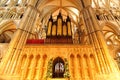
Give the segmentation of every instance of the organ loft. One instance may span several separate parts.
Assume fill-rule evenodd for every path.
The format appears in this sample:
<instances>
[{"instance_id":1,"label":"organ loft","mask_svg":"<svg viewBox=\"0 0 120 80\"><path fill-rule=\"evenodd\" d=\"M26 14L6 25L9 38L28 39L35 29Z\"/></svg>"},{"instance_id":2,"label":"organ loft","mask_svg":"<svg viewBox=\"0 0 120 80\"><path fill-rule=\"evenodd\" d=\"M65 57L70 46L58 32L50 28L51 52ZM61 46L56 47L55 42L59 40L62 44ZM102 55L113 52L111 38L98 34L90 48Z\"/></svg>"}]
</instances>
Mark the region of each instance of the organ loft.
<instances>
[{"instance_id":1,"label":"organ loft","mask_svg":"<svg viewBox=\"0 0 120 80\"><path fill-rule=\"evenodd\" d=\"M64 22L61 14L60 12L57 17L57 20L55 21L53 21L52 16L50 18L48 22L47 31L46 42L50 43L48 42L53 43L61 43L59 44L64 43L72 43L72 33L71 22L69 17L68 15L66 19Z\"/></svg>"},{"instance_id":2,"label":"organ loft","mask_svg":"<svg viewBox=\"0 0 120 80\"><path fill-rule=\"evenodd\" d=\"M118 0L60 0L1 0L0 3L0 80L120 80L120 8L120 1Z\"/></svg>"}]
</instances>

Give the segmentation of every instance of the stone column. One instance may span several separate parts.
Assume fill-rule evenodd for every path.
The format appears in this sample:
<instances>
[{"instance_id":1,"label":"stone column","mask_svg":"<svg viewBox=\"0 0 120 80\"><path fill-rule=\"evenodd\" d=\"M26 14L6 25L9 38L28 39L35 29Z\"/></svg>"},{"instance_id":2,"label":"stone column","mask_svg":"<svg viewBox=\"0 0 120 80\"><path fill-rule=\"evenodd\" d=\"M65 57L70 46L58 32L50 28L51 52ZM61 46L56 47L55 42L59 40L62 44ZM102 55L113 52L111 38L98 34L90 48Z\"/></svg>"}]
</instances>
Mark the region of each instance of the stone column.
<instances>
[{"instance_id":1,"label":"stone column","mask_svg":"<svg viewBox=\"0 0 120 80\"><path fill-rule=\"evenodd\" d=\"M95 14L92 12L94 12L91 7L90 4L86 4L84 0L81 0L81 3L83 4L79 4L83 6L82 15L83 13L84 21L85 25L87 30L89 30L89 33L88 33L91 37L90 41L91 40L91 44L92 44L97 47L94 48L98 49L98 54L100 54L103 59L102 63L104 66L105 73L111 72L115 71L113 69L115 68L113 64L111 64L112 61L112 63L114 62L110 59L112 59L109 54L109 50L108 50L106 42L104 38L104 36L100 28L99 23L98 24L96 17L95 19ZM93 38L94 40L93 42L92 40ZM96 44L97 42L97 46Z\"/></svg>"},{"instance_id":2,"label":"stone column","mask_svg":"<svg viewBox=\"0 0 120 80\"><path fill-rule=\"evenodd\" d=\"M31 5L27 7L26 11L23 18L22 19L19 25L19 27L16 32L14 36L13 37L13 38L10 43L9 50L8 48L7 54L4 58L0 65L0 72L1 70L0 74L4 74L2 73L7 72L8 75L9 73L12 74L14 70L11 71L11 69L15 67L19 58L21 51L23 47L24 46L28 36L31 32L34 26L33 27L38 11L34 8L36 7L34 7L36 3L34 2L35 3L31 3Z\"/></svg>"},{"instance_id":3,"label":"stone column","mask_svg":"<svg viewBox=\"0 0 120 80\"><path fill-rule=\"evenodd\" d=\"M18 59L23 46L25 44L27 37L30 33L31 29L30 31L30 28L29 29L28 28L29 32L27 32L22 30L21 34L23 35L19 35L22 37L19 38L19 42L18 40L17 43L15 50L14 48L12 52L14 53L14 54L11 60L11 64L10 64L8 69L11 70L11 67L14 68L17 62L14 62L18 60L16 59ZM29 20L28 22L28 26L31 26L35 19L35 17L33 20ZM12 64L15 63L14 65ZM33 11L34 13L34 10ZM32 12L32 11L31 10L31 12ZM35 15L36 15L36 14L35 13ZM33 15L33 17L34 17L34 16ZM27 31L27 28L26 29ZM21 29L20 28L20 30L21 30Z\"/></svg>"},{"instance_id":4,"label":"stone column","mask_svg":"<svg viewBox=\"0 0 120 80\"><path fill-rule=\"evenodd\" d=\"M91 22L92 20L94 31L97 36L96 36L101 50L102 51L102 55L104 58L104 59L106 66L107 72L111 72L112 71L113 72L114 71L113 68L114 70L113 64L110 63L112 62L113 63L114 62L110 60L112 60L111 56L110 58L110 54L105 40L104 36L99 27L100 27L93 14L93 11L91 7L90 8L89 6L88 11L91 17ZM97 23L95 23L95 22L96 22ZM94 23L93 23L93 22L94 22Z\"/></svg>"}]
</instances>

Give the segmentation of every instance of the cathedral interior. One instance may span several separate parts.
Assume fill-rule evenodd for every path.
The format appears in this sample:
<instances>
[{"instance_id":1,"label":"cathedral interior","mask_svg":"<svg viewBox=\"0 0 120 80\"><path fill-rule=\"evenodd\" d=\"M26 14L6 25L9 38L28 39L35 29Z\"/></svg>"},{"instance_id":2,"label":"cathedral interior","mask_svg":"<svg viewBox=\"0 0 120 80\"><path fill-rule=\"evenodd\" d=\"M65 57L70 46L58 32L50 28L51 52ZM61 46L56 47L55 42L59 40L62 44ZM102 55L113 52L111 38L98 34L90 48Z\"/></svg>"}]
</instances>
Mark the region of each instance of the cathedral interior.
<instances>
[{"instance_id":1,"label":"cathedral interior","mask_svg":"<svg viewBox=\"0 0 120 80\"><path fill-rule=\"evenodd\" d=\"M120 0L0 0L0 80L120 80Z\"/></svg>"}]
</instances>

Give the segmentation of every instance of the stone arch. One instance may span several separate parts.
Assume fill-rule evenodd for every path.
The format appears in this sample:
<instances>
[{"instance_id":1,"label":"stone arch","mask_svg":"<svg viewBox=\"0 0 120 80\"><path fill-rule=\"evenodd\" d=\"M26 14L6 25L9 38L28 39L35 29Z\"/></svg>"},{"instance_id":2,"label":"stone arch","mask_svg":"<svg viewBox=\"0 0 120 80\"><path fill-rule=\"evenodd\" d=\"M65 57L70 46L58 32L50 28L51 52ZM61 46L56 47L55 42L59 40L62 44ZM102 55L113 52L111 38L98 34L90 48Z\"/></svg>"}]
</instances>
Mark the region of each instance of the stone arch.
<instances>
[{"instance_id":1,"label":"stone arch","mask_svg":"<svg viewBox=\"0 0 120 80\"><path fill-rule=\"evenodd\" d=\"M77 58L79 67L81 67L81 57L78 53L77 55Z\"/></svg>"},{"instance_id":2,"label":"stone arch","mask_svg":"<svg viewBox=\"0 0 120 80\"><path fill-rule=\"evenodd\" d=\"M27 59L27 55L25 54L24 53L21 57L20 64L19 62L20 67L17 67L21 69L18 69L18 74L19 72L21 76L22 74L22 73L24 70L25 64Z\"/></svg>"},{"instance_id":3,"label":"stone arch","mask_svg":"<svg viewBox=\"0 0 120 80\"><path fill-rule=\"evenodd\" d=\"M25 78L29 78L29 76L32 64L34 56L32 55L31 54L28 58L27 68Z\"/></svg>"},{"instance_id":4,"label":"stone arch","mask_svg":"<svg viewBox=\"0 0 120 80\"><path fill-rule=\"evenodd\" d=\"M116 49L115 52L114 58L117 64L116 67L117 65L120 70L120 49Z\"/></svg>"},{"instance_id":5,"label":"stone arch","mask_svg":"<svg viewBox=\"0 0 120 80\"><path fill-rule=\"evenodd\" d=\"M47 55L45 53L43 56L43 67L45 67L47 58Z\"/></svg>"},{"instance_id":6,"label":"stone arch","mask_svg":"<svg viewBox=\"0 0 120 80\"><path fill-rule=\"evenodd\" d=\"M37 9L38 7L38 9L41 13L40 17L42 20L43 21L46 23L49 18L51 14L55 12L55 13L58 12L60 5L59 6L59 1L64 1L62 0L55 0L51 1L47 0L40 0L38 3ZM78 0L73 1L71 0L64 0L66 1L62 2L63 3L62 6L62 10L67 13L67 16L69 13L69 16L72 22L73 23L78 26L77 21L73 19L76 17L78 19L79 19L79 15L81 10L82 10L82 6L80 1ZM75 10L76 12L75 8L76 9L78 10L78 14L77 15L73 17L72 15L76 14ZM71 6L73 10L73 7L75 11L73 11L70 9L68 8L71 8ZM55 3L58 3L58 5L53 4ZM88 0L87 1L87 2L91 2L91 0L88 1ZM66 3L68 4L65 4ZM45 10L46 9L48 10ZM71 13L73 14L70 14Z\"/></svg>"},{"instance_id":7,"label":"stone arch","mask_svg":"<svg viewBox=\"0 0 120 80\"><path fill-rule=\"evenodd\" d=\"M31 79L35 79L37 74L38 74L38 70L40 70L38 68L40 64L39 62L41 57L39 54L37 56L36 54L34 58L36 59L34 59L33 68L32 67L33 71L33 77L32 75Z\"/></svg>"},{"instance_id":8,"label":"stone arch","mask_svg":"<svg viewBox=\"0 0 120 80\"><path fill-rule=\"evenodd\" d=\"M77 54L77 63L78 69L77 69L79 73L78 74L81 78L82 76L82 65L83 67L82 63L83 64L82 60L82 56L79 54Z\"/></svg>"},{"instance_id":9,"label":"stone arch","mask_svg":"<svg viewBox=\"0 0 120 80\"><path fill-rule=\"evenodd\" d=\"M88 56L85 54L84 53L83 59L85 63L84 62L85 67L88 67L88 62L87 64Z\"/></svg>"},{"instance_id":10,"label":"stone arch","mask_svg":"<svg viewBox=\"0 0 120 80\"><path fill-rule=\"evenodd\" d=\"M105 22L101 23L101 25L102 29L101 27L102 31L105 27L106 26L113 30L113 31L116 35L120 35L119 28L119 27L114 24L110 22Z\"/></svg>"},{"instance_id":11,"label":"stone arch","mask_svg":"<svg viewBox=\"0 0 120 80\"><path fill-rule=\"evenodd\" d=\"M51 73L53 73L52 77L55 78L63 78L64 77L64 73L65 69L64 64L65 64L63 59L60 57L56 57L58 58L55 58L53 62L53 66L52 70L53 72Z\"/></svg>"},{"instance_id":12,"label":"stone arch","mask_svg":"<svg viewBox=\"0 0 120 80\"><path fill-rule=\"evenodd\" d=\"M115 60L119 60L120 62L119 58L120 60L120 49L116 49L115 51L115 55L114 56Z\"/></svg>"},{"instance_id":13,"label":"stone arch","mask_svg":"<svg viewBox=\"0 0 120 80\"><path fill-rule=\"evenodd\" d=\"M41 57L40 57L39 53L38 56L37 54L35 58L36 60L35 68L36 67L39 65L39 61Z\"/></svg>"},{"instance_id":14,"label":"stone arch","mask_svg":"<svg viewBox=\"0 0 120 80\"><path fill-rule=\"evenodd\" d=\"M110 22L105 22L101 24L101 27L103 28L101 28L105 38L108 45L120 44L119 37L120 36L119 27L114 24Z\"/></svg>"},{"instance_id":15,"label":"stone arch","mask_svg":"<svg viewBox=\"0 0 120 80\"><path fill-rule=\"evenodd\" d=\"M27 56L25 53L22 57L21 64L21 65L23 68L27 57Z\"/></svg>"},{"instance_id":16,"label":"stone arch","mask_svg":"<svg viewBox=\"0 0 120 80\"><path fill-rule=\"evenodd\" d=\"M2 23L0 27L0 32L1 30L0 35L0 43L9 43L12 38L13 35L16 30L16 26L14 22L15 21L7 21L3 23Z\"/></svg>"}]
</instances>

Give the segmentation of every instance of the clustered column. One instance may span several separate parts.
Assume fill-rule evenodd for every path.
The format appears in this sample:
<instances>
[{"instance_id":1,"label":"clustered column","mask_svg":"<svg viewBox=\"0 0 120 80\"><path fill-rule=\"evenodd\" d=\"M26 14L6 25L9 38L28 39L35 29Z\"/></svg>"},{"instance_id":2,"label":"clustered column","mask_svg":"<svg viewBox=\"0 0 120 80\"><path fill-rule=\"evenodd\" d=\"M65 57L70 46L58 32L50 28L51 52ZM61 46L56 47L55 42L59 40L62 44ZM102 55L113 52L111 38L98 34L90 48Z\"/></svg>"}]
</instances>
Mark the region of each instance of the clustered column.
<instances>
[{"instance_id":1,"label":"clustered column","mask_svg":"<svg viewBox=\"0 0 120 80\"><path fill-rule=\"evenodd\" d=\"M94 46L95 51L96 49L96 54L99 61L100 69L101 67L101 72L107 74L105 73L110 73L115 71L112 69L115 69L112 59L109 54L109 51L107 47L106 42L104 38L104 34L103 36L102 32L99 27L100 27L97 21L93 12L94 12L91 7L92 6L88 6L84 8L81 13L82 13L84 22L85 24L85 26L87 30L90 42L90 44L93 44ZM112 65L111 63L112 61Z\"/></svg>"},{"instance_id":2,"label":"clustered column","mask_svg":"<svg viewBox=\"0 0 120 80\"><path fill-rule=\"evenodd\" d=\"M24 16L19 25L19 27L16 32L13 38L10 43L9 50L8 48L7 54L3 60L5 62L1 62L0 73L3 74L3 73L6 74L13 74L16 66L17 64L17 62L20 56L20 54L24 45L25 45L25 43L29 35L29 33L30 35L34 26L34 24L36 20L36 16L38 15L38 11L32 6L30 6L32 5L28 6L24 15Z\"/></svg>"}]
</instances>

